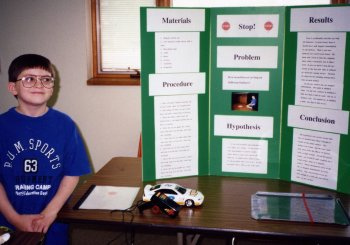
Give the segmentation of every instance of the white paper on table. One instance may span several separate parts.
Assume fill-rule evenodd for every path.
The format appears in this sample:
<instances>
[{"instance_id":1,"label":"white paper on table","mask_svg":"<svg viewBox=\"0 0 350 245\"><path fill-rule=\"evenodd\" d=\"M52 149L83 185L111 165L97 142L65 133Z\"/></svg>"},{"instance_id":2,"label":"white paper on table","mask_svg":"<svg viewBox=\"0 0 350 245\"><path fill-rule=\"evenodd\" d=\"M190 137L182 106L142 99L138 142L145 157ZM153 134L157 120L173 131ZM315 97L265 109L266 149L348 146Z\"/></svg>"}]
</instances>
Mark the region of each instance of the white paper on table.
<instances>
[{"instance_id":1,"label":"white paper on table","mask_svg":"<svg viewBox=\"0 0 350 245\"><path fill-rule=\"evenodd\" d=\"M95 186L93 190L81 205L80 205L79 209L95 209L118 210L123 210L127 209L131 207L134 201L139 190L139 187L131 187L109 186Z\"/></svg>"}]
</instances>

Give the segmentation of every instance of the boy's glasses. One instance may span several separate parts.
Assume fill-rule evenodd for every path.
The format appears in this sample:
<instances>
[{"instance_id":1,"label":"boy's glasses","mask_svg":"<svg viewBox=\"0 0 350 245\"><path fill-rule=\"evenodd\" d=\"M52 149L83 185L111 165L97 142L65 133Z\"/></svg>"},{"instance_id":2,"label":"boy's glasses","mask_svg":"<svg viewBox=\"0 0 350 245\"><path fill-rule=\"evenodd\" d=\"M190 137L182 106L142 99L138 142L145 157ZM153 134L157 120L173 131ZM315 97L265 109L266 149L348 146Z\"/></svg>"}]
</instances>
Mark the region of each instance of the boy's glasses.
<instances>
[{"instance_id":1,"label":"boy's glasses","mask_svg":"<svg viewBox=\"0 0 350 245\"><path fill-rule=\"evenodd\" d=\"M22 81L23 86L27 88L33 88L39 80L44 87L49 89L54 87L54 78L50 76L40 76L28 75L30 76L25 76L17 80L18 81Z\"/></svg>"}]
</instances>

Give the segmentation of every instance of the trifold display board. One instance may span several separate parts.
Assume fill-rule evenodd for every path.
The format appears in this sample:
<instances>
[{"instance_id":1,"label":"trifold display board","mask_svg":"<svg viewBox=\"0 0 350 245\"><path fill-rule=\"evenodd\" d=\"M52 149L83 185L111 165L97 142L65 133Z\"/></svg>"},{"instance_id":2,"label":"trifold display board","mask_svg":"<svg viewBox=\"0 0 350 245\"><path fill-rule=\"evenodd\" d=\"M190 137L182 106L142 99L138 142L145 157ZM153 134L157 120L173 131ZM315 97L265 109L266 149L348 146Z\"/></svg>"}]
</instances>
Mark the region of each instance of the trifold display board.
<instances>
[{"instance_id":1,"label":"trifold display board","mask_svg":"<svg viewBox=\"0 0 350 245\"><path fill-rule=\"evenodd\" d=\"M143 181L201 175L233 176L257 178L284 179L350 194L350 139L349 135L350 83L350 5L323 5L322 6L206 8L141 8L141 60Z\"/></svg>"}]
</instances>

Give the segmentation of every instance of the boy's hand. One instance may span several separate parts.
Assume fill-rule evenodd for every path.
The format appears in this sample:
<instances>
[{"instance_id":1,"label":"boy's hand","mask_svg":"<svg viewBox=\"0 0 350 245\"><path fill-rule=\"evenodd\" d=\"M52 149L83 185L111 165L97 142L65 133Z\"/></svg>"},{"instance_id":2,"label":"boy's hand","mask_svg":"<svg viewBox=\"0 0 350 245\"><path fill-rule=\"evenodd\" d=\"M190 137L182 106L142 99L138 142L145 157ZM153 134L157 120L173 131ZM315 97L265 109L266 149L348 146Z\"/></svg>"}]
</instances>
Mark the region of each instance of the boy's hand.
<instances>
[{"instance_id":1,"label":"boy's hand","mask_svg":"<svg viewBox=\"0 0 350 245\"><path fill-rule=\"evenodd\" d=\"M16 228L22 231L31 232L35 232L34 228L33 230L33 225L32 225L34 220L39 220L43 218L43 215L39 214L32 214L28 215L18 215L18 217L13 220L12 223Z\"/></svg>"},{"instance_id":2,"label":"boy's hand","mask_svg":"<svg viewBox=\"0 0 350 245\"><path fill-rule=\"evenodd\" d=\"M46 233L50 226L55 220L57 216L57 214L73 191L79 180L79 176L64 176L60 184L59 188L57 192L53 198L41 213L42 217L37 219L33 220L32 225L34 231Z\"/></svg>"},{"instance_id":3,"label":"boy's hand","mask_svg":"<svg viewBox=\"0 0 350 245\"><path fill-rule=\"evenodd\" d=\"M41 217L42 218L34 219L32 223L32 227L35 232L39 232L46 233L48 230L50 226L55 220L57 216L57 214L53 214L43 213L42 212Z\"/></svg>"}]
</instances>

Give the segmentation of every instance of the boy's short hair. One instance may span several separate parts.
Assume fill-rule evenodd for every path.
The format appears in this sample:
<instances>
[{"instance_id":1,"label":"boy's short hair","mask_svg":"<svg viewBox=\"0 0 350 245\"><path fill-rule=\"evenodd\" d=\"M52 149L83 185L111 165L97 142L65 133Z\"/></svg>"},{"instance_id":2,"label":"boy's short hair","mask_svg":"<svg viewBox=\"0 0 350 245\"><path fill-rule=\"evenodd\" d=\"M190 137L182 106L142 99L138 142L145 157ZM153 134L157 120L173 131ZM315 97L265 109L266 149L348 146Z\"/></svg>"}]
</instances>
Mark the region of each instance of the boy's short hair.
<instances>
[{"instance_id":1,"label":"boy's short hair","mask_svg":"<svg viewBox=\"0 0 350 245\"><path fill-rule=\"evenodd\" d=\"M9 82L16 82L20 73L27 69L38 68L48 71L54 78L55 76L55 72L52 64L49 59L43 56L36 54L26 54L19 56L12 61L10 65L8 70Z\"/></svg>"}]
</instances>

